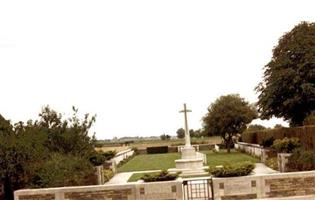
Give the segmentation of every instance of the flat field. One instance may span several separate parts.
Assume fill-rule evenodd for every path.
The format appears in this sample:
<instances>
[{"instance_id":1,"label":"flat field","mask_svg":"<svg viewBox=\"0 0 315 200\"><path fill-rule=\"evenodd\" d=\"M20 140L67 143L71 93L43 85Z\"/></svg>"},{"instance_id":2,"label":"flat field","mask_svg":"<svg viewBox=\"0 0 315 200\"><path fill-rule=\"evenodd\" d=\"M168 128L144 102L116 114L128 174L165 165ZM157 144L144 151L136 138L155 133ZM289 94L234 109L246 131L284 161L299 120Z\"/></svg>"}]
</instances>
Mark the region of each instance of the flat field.
<instances>
[{"instance_id":1,"label":"flat field","mask_svg":"<svg viewBox=\"0 0 315 200\"><path fill-rule=\"evenodd\" d=\"M125 150L125 149L135 147L140 149L144 149L148 147L157 146L175 146L184 145L184 139L173 139L169 140L139 140L132 143L127 146L125 145L117 145L117 143L113 143L111 146L111 143L104 143L103 147L96 148L96 150L100 150L105 151L115 150L117 152ZM196 138L192 138L191 141L192 144L220 144L222 139L218 136L214 136L212 137Z\"/></svg>"}]
</instances>

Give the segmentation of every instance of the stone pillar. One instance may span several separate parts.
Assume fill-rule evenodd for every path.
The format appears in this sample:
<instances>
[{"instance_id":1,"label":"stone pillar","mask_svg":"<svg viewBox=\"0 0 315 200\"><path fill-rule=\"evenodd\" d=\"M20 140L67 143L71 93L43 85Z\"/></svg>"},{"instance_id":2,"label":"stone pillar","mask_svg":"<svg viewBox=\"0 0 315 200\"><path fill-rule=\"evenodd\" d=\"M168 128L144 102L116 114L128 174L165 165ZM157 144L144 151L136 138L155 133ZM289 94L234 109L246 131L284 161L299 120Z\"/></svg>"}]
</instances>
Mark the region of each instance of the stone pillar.
<instances>
[{"instance_id":1,"label":"stone pillar","mask_svg":"<svg viewBox=\"0 0 315 200\"><path fill-rule=\"evenodd\" d=\"M96 170L97 180L97 184L99 185L103 185L104 181L103 174L102 170L103 172L103 166L96 166Z\"/></svg>"}]
</instances>

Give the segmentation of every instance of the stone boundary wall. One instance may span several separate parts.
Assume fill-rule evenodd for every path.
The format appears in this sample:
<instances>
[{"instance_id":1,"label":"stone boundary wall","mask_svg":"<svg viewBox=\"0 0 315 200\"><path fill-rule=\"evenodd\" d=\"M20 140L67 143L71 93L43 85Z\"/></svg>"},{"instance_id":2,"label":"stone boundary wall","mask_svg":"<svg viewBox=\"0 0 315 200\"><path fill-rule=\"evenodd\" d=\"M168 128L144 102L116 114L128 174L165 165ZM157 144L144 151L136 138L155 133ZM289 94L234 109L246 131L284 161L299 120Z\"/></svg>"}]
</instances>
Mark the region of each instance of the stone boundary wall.
<instances>
[{"instance_id":1,"label":"stone boundary wall","mask_svg":"<svg viewBox=\"0 0 315 200\"><path fill-rule=\"evenodd\" d=\"M151 183L131 183L120 185L111 185L91 186L69 187L54 188L38 189L28 189L15 191L14 196L14 200L97 200L154 200L180 200L183 198L182 193L182 180L176 181L159 182Z\"/></svg>"},{"instance_id":2,"label":"stone boundary wall","mask_svg":"<svg viewBox=\"0 0 315 200\"><path fill-rule=\"evenodd\" d=\"M134 150L130 149L128 149L117 153L110 161L113 163L115 163L115 165L117 165L123 160L133 155L134 154Z\"/></svg>"},{"instance_id":3,"label":"stone boundary wall","mask_svg":"<svg viewBox=\"0 0 315 200\"><path fill-rule=\"evenodd\" d=\"M83 186L77 187L50 188L42 189L28 189L15 191L15 200L100 200L179 200L183 200L182 178L175 181L144 183L131 183L120 185ZM214 200L232 200L255 199L273 199L290 197L315 195L315 171L309 171L307 172L300 172L282 173L263 175L254 175L241 177L223 178L213 178L212 181L214 193Z\"/></svg>"},{"instance_id":4,"label":"stone boundary wall","mask_svg":"<svg viewBox=\"0 0 315 200\"><path fill-rule=\"evenodd\" d=\"M243 151L249 154L257 157L261 157L263 154L264 148L261 146L257 144L253 144L241 142L237 142L234 146L236 150L237 149Z\"/></svg>"},{"instance_id":5,"label":"stone boundary wall","mask_svg":"<svg viewBox=\"0 0 315 200\"><path fill-rule=\"evenodd\" d=\"M307 172L301 172L281 173L265 175L256 175L240 177L226 178L213 178L214 200L232 200L264 198L275 198L295 196L300 196L315 195L315 171L309 171Z\"/></svg>"}]
</instances>

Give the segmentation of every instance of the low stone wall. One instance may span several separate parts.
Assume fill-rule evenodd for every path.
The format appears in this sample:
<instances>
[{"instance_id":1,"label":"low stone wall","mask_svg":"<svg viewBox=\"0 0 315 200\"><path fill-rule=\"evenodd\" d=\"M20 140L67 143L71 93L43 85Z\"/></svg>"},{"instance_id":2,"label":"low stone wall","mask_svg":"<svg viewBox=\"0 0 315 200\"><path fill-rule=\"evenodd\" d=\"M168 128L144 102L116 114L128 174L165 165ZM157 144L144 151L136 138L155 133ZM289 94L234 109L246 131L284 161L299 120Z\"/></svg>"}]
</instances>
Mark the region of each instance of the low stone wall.
<instances>
[{"instance_id":1,"label":"low stone wall","mask_svg":"<svg viewBox=\"0 0 315 200\"><path fill-rule=\"evenodd\" d=\"M92 186L72 187L37 189L19 190L15 192L15 200L99 200L177 200L183 200L182 179L174 181L143 183L130 183L122 185L110 185ZM240 177L224 178L213 178L212 180L214 195L214 200L232 200L255 199L269 199L287 197L315 195L315 171L309 171L307 172L300 172L282 173L263 175L256 175Z\"/></svg>"},{"instance_id":2,"label":"low stone wall","mask_svg":"<svg viewBox=\"0 0 315 200\"><path fill-rule=\"evenodd\" d=\"M115 165L117 165L123 160L133 155L134 154L134 150L130 149L128 149L117 153L110 161L113 163L115 163Z\"/></svg>"},{"instance_id":3,"label":"low stone wall","mask_svg":"<svg viewBox=\"0 0 315 200\"><path fill-rule=\"evenodd\" d=\"M263 147L257 144L253 144L240 142L238 142L234 145L235 149L237 149L243 151L249 154L257 157L261 157L263 153L264 149Z\"/></svg>"},{"instance_id":4,"label":"low stone wall","mask_svg":"<svg viewBox=\"0 0 315 200\"><path fill-rule=\"evenodd\" d=\"M276 174L262 175L257 175L241 177L227 178L213 178L214 200L236 200L240 199L273 198L295 196L315 195L315 171L310 171L308 172L280 173Z\"/></svg>"},{"instance_id":5,"label":"low stone wall","mask_svg":"<svg viewBox=\"0 0 315 200\"><path fill-rule=\"evenodd\" d=\"M182 181L168 181L166 182L144 183L136 183L120 185L111 185L93 186L71 187L54 188L40 189L33 189L21 190L15 191L15 200L79 200L109 200L107 199L116 200L154 200L158 199L163 200L182 200Z\"/></svg>"}]
</instances>

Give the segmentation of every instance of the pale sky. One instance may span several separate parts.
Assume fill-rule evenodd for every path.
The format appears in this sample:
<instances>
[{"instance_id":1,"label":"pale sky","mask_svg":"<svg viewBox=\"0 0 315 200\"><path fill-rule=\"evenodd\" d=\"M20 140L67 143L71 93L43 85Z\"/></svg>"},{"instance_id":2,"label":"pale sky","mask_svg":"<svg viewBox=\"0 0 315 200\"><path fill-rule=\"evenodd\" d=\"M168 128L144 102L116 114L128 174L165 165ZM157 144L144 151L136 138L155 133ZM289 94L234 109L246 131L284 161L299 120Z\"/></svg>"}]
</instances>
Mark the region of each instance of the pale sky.
<instances>
[{"instance_id":1,"label":"pale sky","mask_svg":"<svg viewBox=\"0 0 315 200\"><path fill-rule=\"evenodd\" d=\"M304 0L271 0L258 1L252 0L189 1L161 0L156 1L146 0L141 1L127 0L101 1L61 0L26 0L17 1L0 1L0 54L1 84L0 114L14 122L35 119L42 107L48 104L53 108L63 113L70 113L72 105L76 106L82 114L87 112L98 115L94 130L98 139L127 136L146 136L166 134L175 135L176 130L183 126L183 115L178 113L184 101L193 112L189 116L189 127L196 129L201 128L201 119L207 111L207 107L219 96L231 93L238 93L252 103L258 99L254 89L262 79L263 67L271 59L272 51L279 38L301 21L315 21L315 1ZM272 120L261 124L272 126L282 120Z\"/></svg>"}]
</instances>

